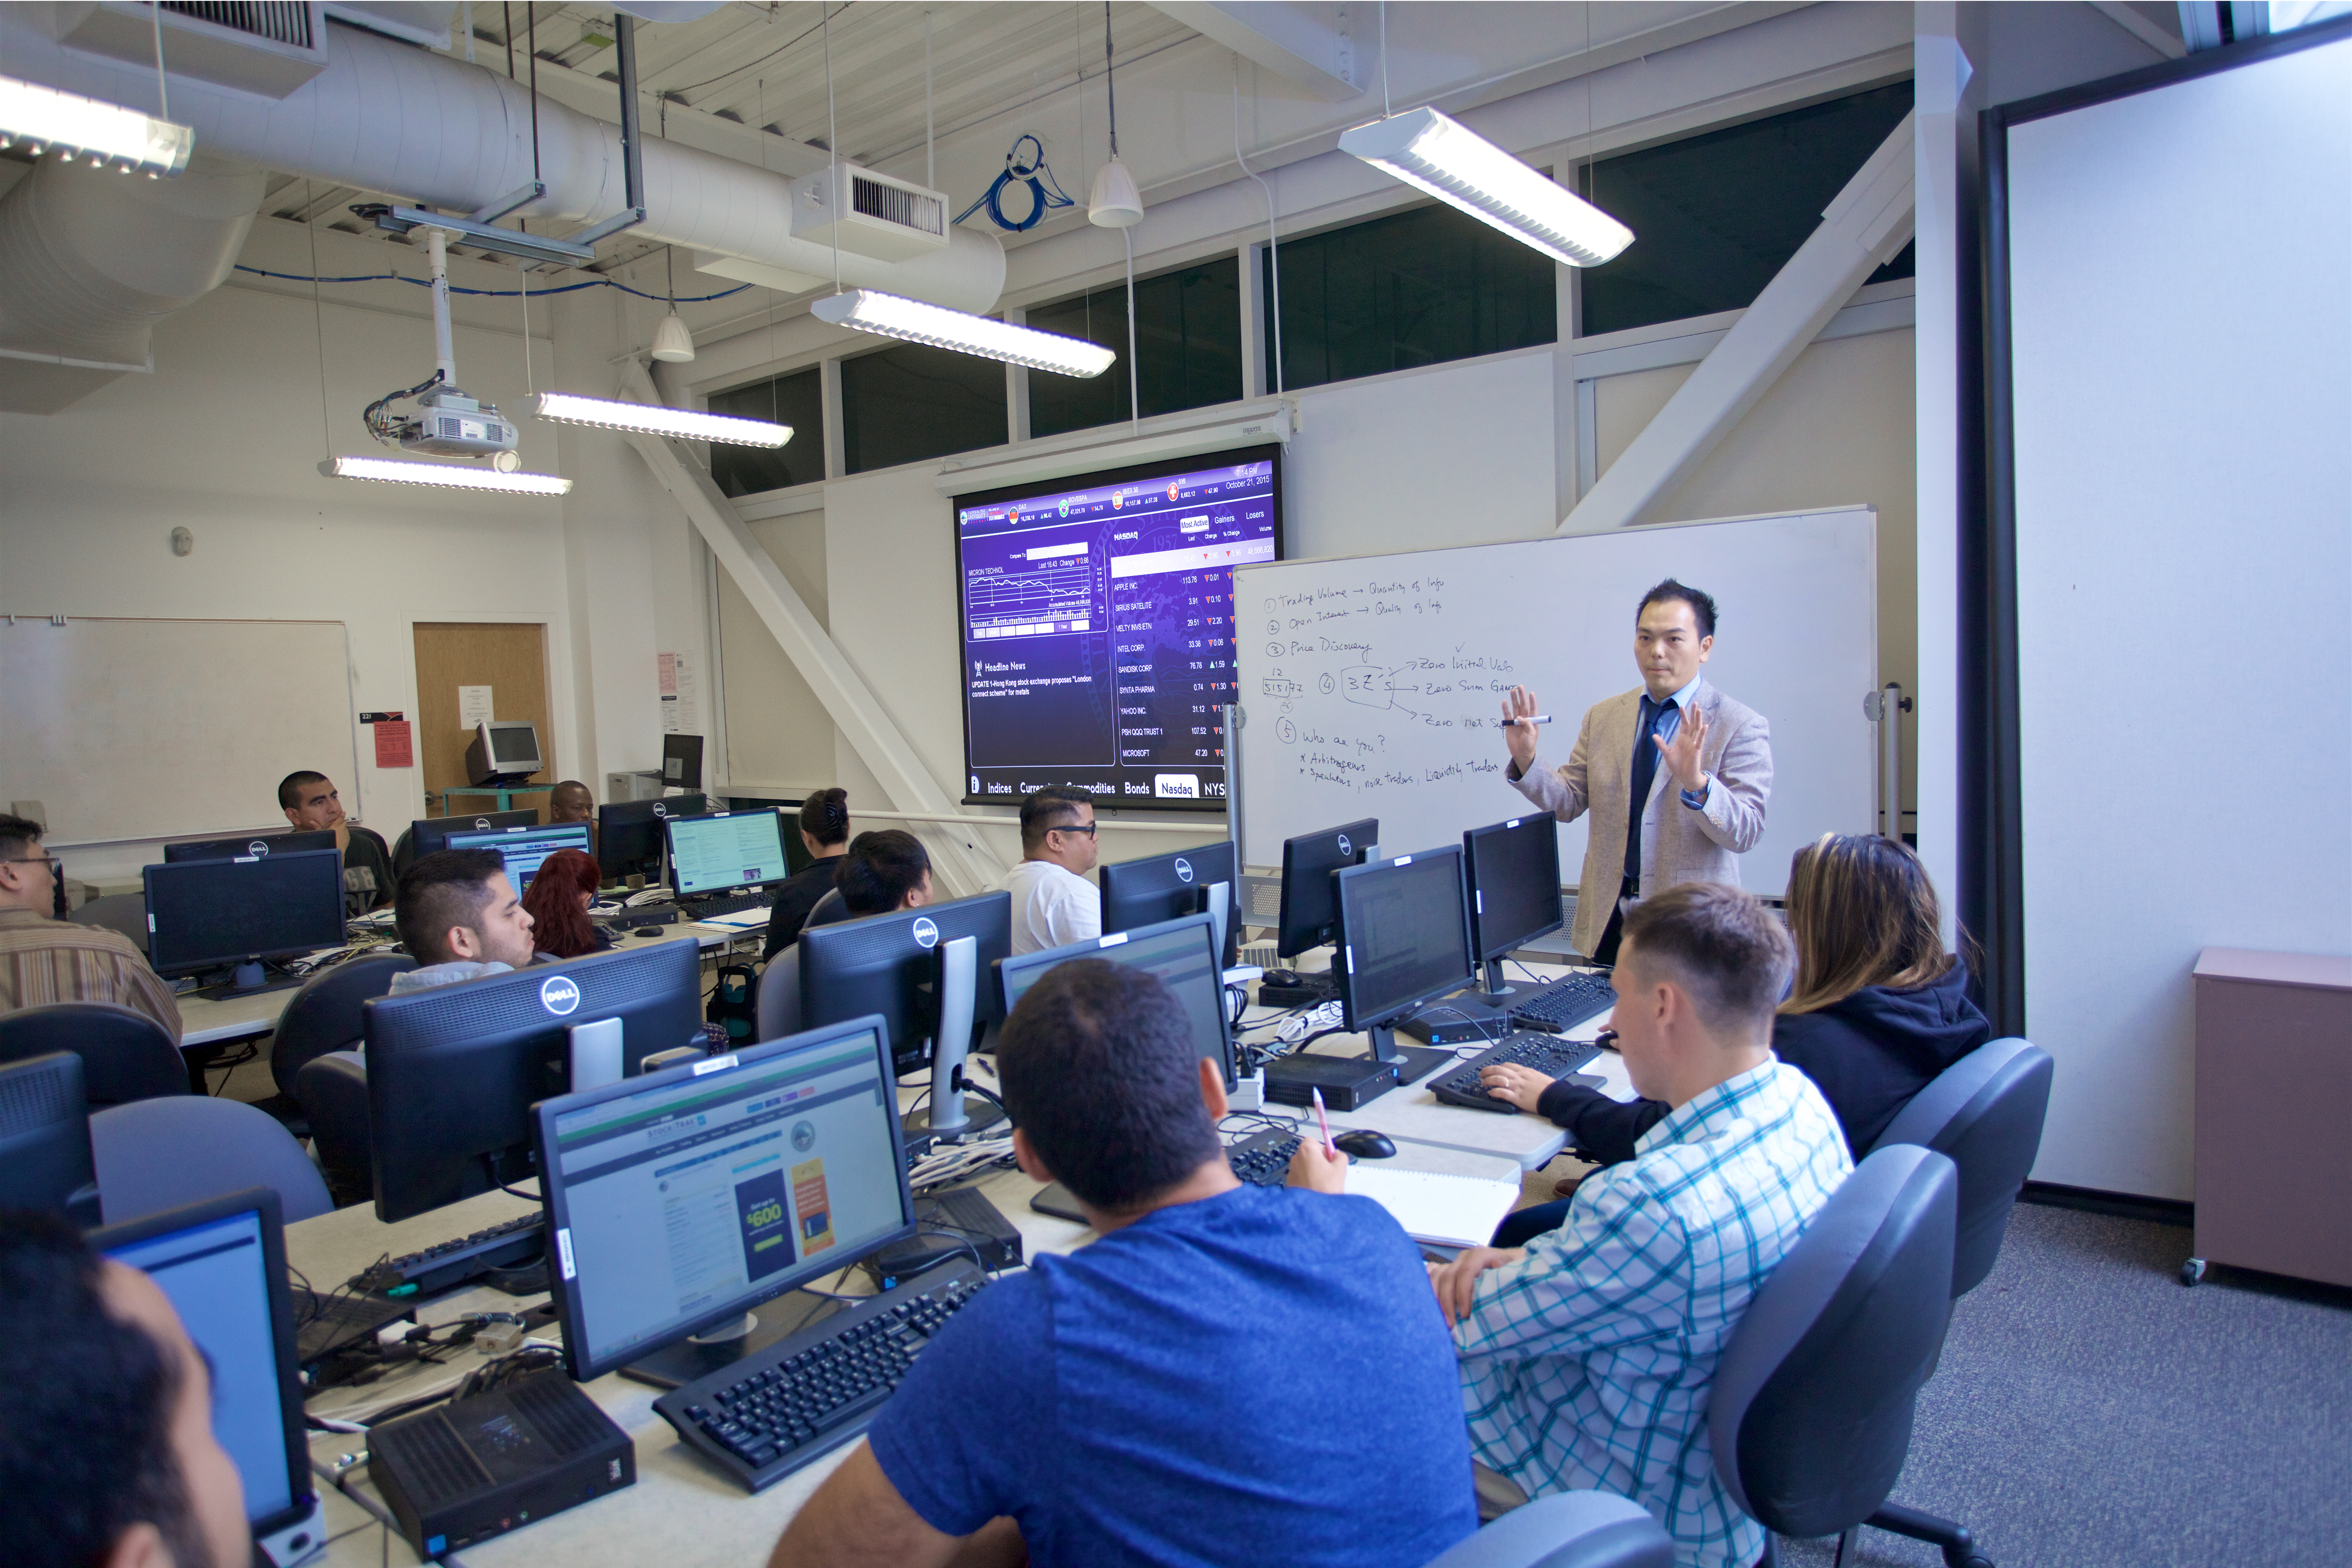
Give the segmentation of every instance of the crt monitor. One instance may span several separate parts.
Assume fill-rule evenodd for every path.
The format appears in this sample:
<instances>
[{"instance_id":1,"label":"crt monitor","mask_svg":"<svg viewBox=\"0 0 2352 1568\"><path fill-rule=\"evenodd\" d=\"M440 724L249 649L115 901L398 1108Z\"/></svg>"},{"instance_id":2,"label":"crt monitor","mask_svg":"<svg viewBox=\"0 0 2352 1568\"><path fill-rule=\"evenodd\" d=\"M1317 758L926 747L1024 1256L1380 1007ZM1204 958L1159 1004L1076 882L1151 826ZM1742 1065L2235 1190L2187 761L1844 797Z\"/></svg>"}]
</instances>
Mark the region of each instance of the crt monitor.
<instances>
[{"instance_id":1,"label":"crt monitor","mask_svg":"<svg viewBox=\"0 0 2352 1568\"><path fill-rule=\"evenodd\" d=\"M1511 995L1501 961L1522 944L1561 929L1564 922L1564 904L1560 884L1557 824L1549 815L1515 818L1465 832L1463 845L1475 957L1486 965L1487 996Z\"/></svg>"},{"instance_id":2,"label":"crt monitor","mask_svg":"<svg viewBox=\"0 0 2352 1568\"><path fill-rule=\"evenodd\" d=\"M1370 1036L1374 1058L1384 1060L1454 1059L1451 1051L1401 1055L1393 1038L1393 1026L1431 1000L1457 992L1475 979L1461 848L1450 847L1341 869L1334 878L1339 956L1334 964L1346 1028Z\"/></svg>"},{"instance_id":3,"label":"crt monitor","mask_svg":"<svg viewBox=\"0 0 2352 1568\"><path fill-rule=\"evenodd\" d=\"M633 1073L645 1057L688 1044L704 1045L698 950L691 940L675 940L368 1001L363 1007L375 1212L389 1224L530 1175L530 1106L568 1089L572 1030L614 1018L622 1021L624 1072Z\"/></svg>"},{"instance_id":4,"label":"crt monitor","mask_svg":"<svg viewBox=\"0 0 2352 1568\"><path fill-rule=\"evenodd\" d=\"M1010 952L1010 894L997 891L955 900L803 930L799 942L803 1020L812 1026L875 1013L883 1018L898 1074L913 1072L929 1061L938 1016L941 961L937 951L964 937L973 938L977 976L986 976ZM969 1039L961 1042L966 1050L1002 1019L992 985L976 987Z\"/></svg>"},{"instance_id":5,"label":"crt monitor","mask_svg":"<svg viewBox=\"0 0 2352 1568\"><path fill-rule=\"evenodd\" d=\"M1236 848L1230 839L1156 856L1101 866L1098 870L1103 932L1129 931L1199 912L1215 917L1221 966L1231 967L1236 961L1240 930ZM1213 908L1212 895L1221 888L1223 891Z\"/></svg>"},{"instance_id":6,"label":"crt monitor","mask_svg":"<svg viewBox=\"0 0 2352 1568\"><path fill-rule=\"evenodd\" d=\"M698 791L701 788L702 756L704 741L701 735L672 734L664 735L660 782L664 788Z\"/></svg>"},{"instance_id":7,"label":"crt monitor","mask_svg":"<svg viewBox=\"0 0 2352 1568\"><path fill-rule=\"evenodd\" d=\"M0 1208L35 1209L59 1213L87 1229L100 1220L81 1058L71 1051L60 1051L0 1065Z\"/></svg>"},{"instance_id":8,"label":"crt monitor","mask_svg":"<svg viewBox=\"0 0 2352 1568\"><path fill-rule=\"evenodd\" d=\"M1364 819L1335 828L1289 838L1284 842L1277 940L1277 953L1286 959L1333 941L1335 918L1331 872L1358 864L1378 847L1378 819Z\"/></svg>"},{"instance_id":9,"label":"crt monitor","mask_svg":"<svg viewBox=\"0 0 2352 1568\"><path fill-rule=\"evenodd\" d=\"M544 1200L560 1259L555 1290L571 1376L583 1382L721 1323L913 1234L915 1219L900 1143L895 1085L879 1018L857 1018L541 1104L533 1113Z\"/></svg>"},{"instance_id":10,"label":"crt monitor","mask_svg":"<svg viewBox=\"0 0 2352 1568\"><path fill-rule=\"evenodd\" d=\"M258 1541L308 1520L315 1505L299 1380L278 1194L254 1187L100 1230L89 1237L92 1249L147 1274L171 1300L188 1335L211 1363L214 1435L240 1473L248 1523Z\"/></svg>"},{"instance_id":11,"label":"crt monitor","mask_svg":"<svg viewBox=\"0 0 2352 1568\"><path fill-rule=\"evenodd\" d=\"M337 848L332 830L247 835L240 837L217 838L168 843L163 847L165 864L189 860L265 858L270 855Z\"/></svg>"},{"instance_id":12,"label":"crt monitor","mask_svg":"<svg viewBox=\"0 0 2352 1568\"><path fill-rule=\"evenodd\" d=\"M1159 977L1183 1004L1200 1054L1217 1064L1229 1089L1234 1085L1235 1072L1220 965L1213 952L1214 927L1212 918L1203 912L1106 935L1080 942L1003 960L996 968L1003 1009L1007 1016L1030 987L1050 969L1075 958L1097 957L1143 970Z\"/></svg>"},{"instance_id":13,"label":"crt monitor","mask_svg":"<svg viewBox=\"0 0 2352 1568\"><path fill-rule=\"evenodd\" d=\"M502 787L524 782L545 766L535 723L529 721L484 721L476 725L476 732L467 750L465 763L468 784L477 788Z\"/></svg>"},{"instance_id":14,"label":"crt monitor","mask_svg":"<svg viewBox=\"0 0 2352 1568\"><path fill-rule=\"evenodd\" d=\"M790 874L782 840L782 819L778 810L768 808L682 817L673 815L665 819L670 884L676 896L682 899L713 895L783 881Z\"/></svg>"},{"instance_id":15,"label":"crt monitor","mask_svg":"<svg viewBox=\"0 0 2352 1568\"><path fill-rule=\"evenodd\" d=\"M452 834L492 832L510 827L536 826L540 817L536 809L525 809L472 814L459 813L442 817L412 820L409 830L412 851L417 858L446 848L446 840Z\"/></svg>"},{"instance_id":16,"label":"crt monitor","mask_svg":"<svg viewBox=\"0 0 2352 1568\"><path fill-rule=\"evenodd\" d=\"M562 849L575 849L587 854L592 848L590 826L584 822L540 826L518 826L484 832L449 834L444 847L455 849L488 848L497 850L503 858L509 880L519 895L527 888L546 858Z\"/></svg>"},{"instance_id":17,"label":"crt monitor","mask_svg":"<svg viewBox=\"0 0 2352 1568\"><path fill-rule=\"evenodd\" d=\"M651 879L660 875L665 846L663 821L668 817L702 816L708 810L707 796L692 793L677 797L613 803L597 807L596 854L608 884L635 874Z\"/></svg>"},{"instance_id":18,"label":"crt monitor","mask_svg":"<svg viewBox=\"0 0 2352 1568\"><path fill-rule=\"evenodd\" d=\"M331 848L226 860L188 861L147 866L143 871L151 963L158 974L181 974L236 966L236 987L248 990L262 984L261 963L339 946L346 941L341 857Z\"/></svg>"}]
</instances>

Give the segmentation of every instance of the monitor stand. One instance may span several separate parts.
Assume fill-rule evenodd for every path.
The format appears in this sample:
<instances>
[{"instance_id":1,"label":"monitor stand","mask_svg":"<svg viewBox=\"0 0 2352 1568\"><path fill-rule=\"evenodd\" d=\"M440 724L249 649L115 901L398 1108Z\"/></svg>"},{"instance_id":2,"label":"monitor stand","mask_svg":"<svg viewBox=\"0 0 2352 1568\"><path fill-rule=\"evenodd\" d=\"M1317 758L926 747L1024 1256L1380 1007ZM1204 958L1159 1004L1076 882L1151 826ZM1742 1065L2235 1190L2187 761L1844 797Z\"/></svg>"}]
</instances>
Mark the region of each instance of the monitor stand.
<instances>
[{"instance_id":1,"label":"monitor stand","mask_svg":"<svg viewBox=\"0 0 2352 1568\"><path fill-rule=\"evenodd\" d=\"M1457 1061L1456 1054L1449 1049L1425 1049L1397 1045L1393 1025L1378 1025L1365 1031L1371 1048L1365 1060L1396 1064L1398 1085L1412 1083Z\"/></svg>"},{"instance_id":2,"label":"monitor stand","mask_svg":"<svg viewBox=\"0 0 2352 1568\"><path fill-rule=\"evenodd\" d=\"M794 1291L764 1304L758 1311L743 1313L740 1319L672 1343L621 1367L621 1376L659 1388L671 1389L697 1381L843 1310L843 1303ZM803 1300L814 1303L805 1312L792 1310Z\"/></svg>"},{"instance_id":3,"label":"monitor stand","mask_svg":"<svg viewBox=\"0 0 2352 1568\"><path fill-rule=\"evenodd\" d=\"M269 978L263 964L257 962L247 962L236 964L228 979L198 988L189 994L209 1000L223 1000L298 987L302 983L302 976L280 976L275 979Z\"/></svg>"}]
</instances>

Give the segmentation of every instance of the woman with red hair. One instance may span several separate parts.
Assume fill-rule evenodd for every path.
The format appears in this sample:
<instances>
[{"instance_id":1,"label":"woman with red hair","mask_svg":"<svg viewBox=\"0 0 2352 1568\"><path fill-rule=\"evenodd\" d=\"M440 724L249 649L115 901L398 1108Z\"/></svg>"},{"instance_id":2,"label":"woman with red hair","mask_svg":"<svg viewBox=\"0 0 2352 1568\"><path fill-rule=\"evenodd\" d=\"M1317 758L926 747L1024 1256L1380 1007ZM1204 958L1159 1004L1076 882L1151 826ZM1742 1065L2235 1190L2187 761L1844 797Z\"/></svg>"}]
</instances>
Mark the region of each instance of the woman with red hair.
<instances>
[{"instance_id":1,"label":"woman with red hair","mask_svg":"<svg viewBox=\"0 0 2352 1568\"><path fill-rule=\"evenodd\" d=\"M520 902L534 921L533 941L540 951L564 960L604 950L614 945L609 934L592 921L588 910L602 880L598 863L592 856L575 849L562 849L541 864Z\"/></svg>"}]
</instances>

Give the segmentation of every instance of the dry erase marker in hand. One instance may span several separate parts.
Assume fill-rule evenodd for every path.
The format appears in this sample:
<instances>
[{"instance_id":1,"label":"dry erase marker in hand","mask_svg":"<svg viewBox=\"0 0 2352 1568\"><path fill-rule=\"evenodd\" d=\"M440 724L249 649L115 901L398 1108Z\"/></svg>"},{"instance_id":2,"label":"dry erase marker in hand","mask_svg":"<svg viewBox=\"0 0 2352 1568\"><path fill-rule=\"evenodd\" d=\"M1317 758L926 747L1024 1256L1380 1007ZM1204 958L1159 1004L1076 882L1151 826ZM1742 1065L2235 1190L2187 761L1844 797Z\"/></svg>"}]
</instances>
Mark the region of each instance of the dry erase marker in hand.
<instances>
[{"instance_id":1,"label":"dry erase marker in hand","mask_svg":"<svg viewBox=\"0 0 2352 1568\"><path fill-rule=\"evenodd\" d=\"M1328 1154L1334 1160L1338 1159L1339 1153L1329 1130L1323 1100L1318 1086L1312 1089L1312 1102L1320 1124L1322 1136Z\"/></svg>"},{"instance_id":2,"label":"dry erase marker in hand","mask_svg":"<svg viewBox=\"0 0 2352 1568\"><path fill-rule=\"evenodd\" d=\"M1499 727L1512 727L1516 725L1548 725L1554 721L1550 715L1538 715L1528 717L1507 719L1496 721Z\"/></svg>"}]
</instances>

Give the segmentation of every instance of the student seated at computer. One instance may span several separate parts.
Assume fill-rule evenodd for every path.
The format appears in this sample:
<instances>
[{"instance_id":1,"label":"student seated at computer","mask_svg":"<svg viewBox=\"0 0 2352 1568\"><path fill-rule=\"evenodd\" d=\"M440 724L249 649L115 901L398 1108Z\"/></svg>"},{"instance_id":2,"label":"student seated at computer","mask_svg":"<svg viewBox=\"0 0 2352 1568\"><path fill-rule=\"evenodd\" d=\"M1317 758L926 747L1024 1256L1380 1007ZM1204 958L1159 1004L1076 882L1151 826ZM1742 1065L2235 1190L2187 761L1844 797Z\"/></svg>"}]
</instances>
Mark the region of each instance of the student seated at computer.
<instances>
[{"instance_id":1,"label":"student seated at computer","mask_svg":"<svg viewBox=\"0 0 2352 1568\"><path fill-rule=\"evenodd\" d=\"M1792 859L1786 909L1798 958L1794 989L1773 1017L1772 1051L1815 1082L1836 1116L1853 1158L1864 1156L1909 1100L1941 1071L1990 1038L1990 1024L1969 996L1966 962L1942 946L1938 900L1923 863L1908 847L1877 835L1832 835L1799 850ZM1570 1130L1572 1145L1586 1158L1606 1166L1633 1158L1637 1141L1670 1110L1656 1100L1617 1101L1591 1089L1512 1066L1484 1070L1490 1091ZM1496 1246L1513 1246L1560 1221L1566 1204L1530 1206L1508 1216L1496 1234Z\"/></svg>"},{"instance_id":2,"label":"student seated at computer","mask_svg":"<svg viewBox=\"0 0 2352 1568\"><path fill-rule=\"evenodd\" d=\"M44 849L41 824L0 813L0 1014L57 1003L103 1002L130 1007L155 1019L177 1044L183 1025L172 990L155 973L137 946L121 933L103 927L73 923L51 918L58 895L56 859Z\"/></svg>"},{"instance_id":3,"label":"student seated at computer","mask_svg":"<svg viewBox=\"0 0 2352 1568\"><path fill-rule=\"evenodd\" d=\"M278 791L280 807L296 831L334 831L337 849L343 855L343 878L348 904L354 914L394 902L395 883L391 853L382 837L347 819L335 785L325 774L313 771L297 771L282 779Z\"/></svg>"},{"instance_id":4,"label":"student seated at computer","mask_svg":"<svg viewBox=\"0 0 2352 1568\"><path fill-rule=\"evenodd\" d=\"M1812 1080L1771 1055L1772 1014L1793 960L1788 933L1753 896L1722 884L1691 882L1651 897L1626 914L1613 982L1619 1045L1636 1089L1673 1109L1641 1139L1633 1159L1588 1175L1562 1224L1517 1249L1471 1248L1430 1276L1459 1350L1463 1405L1478 1459L1532 1496L1596 1487L1639 1501L1675 1537L1677 1563L1695 1568L1749 1568L1766 1550L1767 1537L1717 1479L1709 1447L1708 1394L1720 1355L1758 1289L1853 1168L1835 1120Z\"/></svg>"},{"instance_id":5,"label":"student seated at computer","mask_svg":"<svg viewBox=\"0 0 2352 1568\"><path fill-rule=\"evenodd\" d=\"M538 951L559 959L569 959L609 949L614 943L611 935L590 918L589 910L603 879L595 858L575 848L555 851L541 863L520 901L523 910L532 921L531 940Z\"/></svg>"},{"instance_id":6,"label":"student seated at computer","mask_svg":"<svg viewBox=\"0 0 2352 1568\"><path fill-rule=\"evenodd\" d=\"M931 869L927 852L911 833L896 829L872 831L857 836L840 860L835 886L809 912L803 926L817 926L921 907L933 901ZM764 1041L801 1030L799 953L796 941L770 961L761 974L760 1034Z\"/></svg>"},{"instance_id":7,"label":"student seated at computer","mask_svg":"<svg viewBox=\"0 0 2352 1568\"><path fill-rule=\"evenodd\" d=\"M443 850L420 858L400 880L394 918L402 943L419 967L393 977L391 991L395 994L500 973L529 965L538 957L533 940L534 920L513 892L501 855L491 849Z\"/></svg>"},{"instance_id":8,"label":"student seated at computer","mask_svg":"<svg viewBox=\"0 0 2352 1568\"><path fill-rule=\"evenodd\" d=\"M1067 1186L1102 1237L1069 1256L1044 1255L988 1288L948 1324L847 1458L794 1518L773 1559L794 1568L1023 1561L1045 1568L1120 1563L1266 1563L1415 1568L1473 1531L1476 1524L1455 1362L1411 1240L1370 1201L1242 1184L1228 1165L1215 1129L1227 1106L1217 1065L1202 1058L1181 1002L1150 973L1087 958L1057 965L1022 997L1004 1026L997 1061L1022 1169Z\"/></svg>"},{"instance_id":9,"label":"student seated at computer","mask_svg":"<svg viewBox=\"0 0 2352 1568\"><path fill-rule=\"evenodd\" d=\"M1095 868L1100 854L1091 795L1077 788L1052 785L1034 790L1024 802L1019 815L1024 859L1005 877L1001 888L1012 894L1011 952L1015 956L1094 938L1101 934L1100 891L1084 875Z\"/></svg>"},{"instance_id":10,"label":"student seated at computer","mask_svg":"<svg viewBox=\"0 0 2352 1568\"><path fill-rule=\"evenodd\" d=\"M836 787L813 794L802 804L797 816L797 831L812 859L808 865L775 889L762 957L768 961L794 942L812 910L835 885L835 877L847 850L849 818L845 790Z\"/></svg>"},{"instance_id":11,"label":"student seated at computer","mask_svg":"<svg viewBox=\"0 0 2352 1568\"><path fill-rule=\"evenodd\" d=\"M48 1215L0 1211L0 1561L16 1568L245 1568L254 1558L239 1473L215 1436L210 1365L191 1341L169 1299L144 1273L90 1253L72 1226Z\"/></svg>"},{"instance_id":12,"label":"student seated at computer","mask_svg":"<svg viewBox=\"0 0 2352 1568\"><path fill-rule=\"evenodd\" d=\"M551 824L589 823L593 845L594 833L595 804L593 794L585 784L575 780L564 780L554 785L550 795L549 819Z\"/></svg>"}]
</instances>

